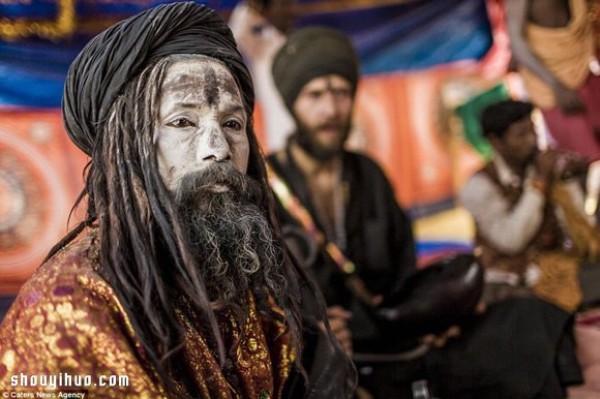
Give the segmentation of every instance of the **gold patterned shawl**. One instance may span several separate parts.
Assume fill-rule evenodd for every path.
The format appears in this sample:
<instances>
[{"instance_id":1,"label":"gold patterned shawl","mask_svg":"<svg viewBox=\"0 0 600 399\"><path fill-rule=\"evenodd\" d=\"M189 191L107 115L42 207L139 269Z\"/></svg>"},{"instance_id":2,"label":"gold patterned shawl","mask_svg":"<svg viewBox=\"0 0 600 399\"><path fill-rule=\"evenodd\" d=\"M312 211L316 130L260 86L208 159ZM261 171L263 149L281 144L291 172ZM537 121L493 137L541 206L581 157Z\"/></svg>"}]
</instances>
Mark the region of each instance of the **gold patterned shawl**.
<instances>
[{"instance_id":1,"label":"gold patterned shawl","mask_svg":"<svg viewBox=\"0 0 600 399\"><path fill-rule=\"evenodd\" d=\"M110 286L94 269L98 256L93 234L89 234L81 240L71 244L38 269L32 278L24 285L11 309L0 326L0 392L17 392L32 393L37 391L60 392L85 392L90 398L165 398L165 391L152 368L146 361L140 344L124 310ZM257 314L252 294L248 296L249 316L243 330L235 324L232 318L226 311L217 315L226 346L237 343L231 356L227 377L212 354L195 321L184 317L179 311L177 315L184 323L186 332L184 340L185 368L201 398L276 398L280 396L293 363L294 356L289 345L289 334L282 323ZM273 305L273 312L282 311Z\"/></svg>"},{"instance_id":2,"label":"gold patterned shawl","mask_svg":"<svg viewBox=\"0 0 600 399\"><path fill-rule=\"evenodd\" d=\"M598 260L600 253L600 232L590 224L582 212L575 205L568 191L560 184L552 184L550 198L554 204L562 209L565 217L566 227L573 244L571 252L559 251L550 251L538 254L537 263L542 271L540 280L532 289L537 296L557 306L570 312L576 311L583 298L583 293L578 279L579 265L582 259Z\"/></svg>"},{"instance_id":3,"label":"gold patterned shawl","mask_svg":"<svg viewBox=\"0 0 600 399\"><path fill-rule=\"evenodd\" d=\"M596 52L594 36L589 18L586 0L570 0L571 14L571 19L567 26L560 28L549 28L530 23L525 28L526 39L533 53L537 56L550 72L554 74L560 81L568 87L574 89L578 88L583 84L589 73L589 62ZM556 106L556 100L550 87L536 75L524 66L519 69L532 102L536 105L543 108L550 108Z\"/></svg>"}]
</instances>

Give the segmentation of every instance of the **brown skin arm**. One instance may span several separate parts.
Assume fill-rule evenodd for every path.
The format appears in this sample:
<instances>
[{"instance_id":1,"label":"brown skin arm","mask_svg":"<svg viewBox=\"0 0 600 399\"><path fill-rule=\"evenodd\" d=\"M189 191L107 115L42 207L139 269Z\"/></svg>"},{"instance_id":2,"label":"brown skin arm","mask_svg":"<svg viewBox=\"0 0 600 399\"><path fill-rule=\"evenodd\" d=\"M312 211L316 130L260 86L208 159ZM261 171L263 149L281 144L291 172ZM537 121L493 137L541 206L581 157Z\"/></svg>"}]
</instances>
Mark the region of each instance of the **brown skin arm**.
<instances>
[{"instance_id":1,"label":"brown skin arm","mask_svg":"<svg viewBox=\"0 0 600 399\"><path fill-rule=\"evenodd\" d=\"M433 334L428 334L421 338L421 343L439 348L443 347L449 339L460 336L461 331L459 326L452 326L442 333L437 335Z\"/></svg>"},{"instance_id":2,"label":"brown skin arm","mask_svg":"<svg viewBox=\"0 0 600 399\"><path fill-rule=\"evenodd\" d=\"M530 0L511 0L504 2L507 20L507 28L510 38L511 46L513 54L517 61L525 66L551 87L556 98L559 107L566 113L574 113L583 110L584 107L576 91L565 87L545 66L540 60L531 50L524 36L525 27L528 21L528 15Z\"/></svg>"},{"instance_id":3,"label":"brown skin arm","mask_svg":"<svg viewBox=\"0 0 600 399\"><path fill-rule=\"evenodd\" d=\"M440 334L429 334L421 337L420 341L424 344L440 348L446 345L447 341L451 339L460 336L461 332L460 327L455 325L448 328L447 330ZM475 314L483 314L487 309L487 305L483 302L479 302L475 309Z\"/></svg>"}]
</instances>

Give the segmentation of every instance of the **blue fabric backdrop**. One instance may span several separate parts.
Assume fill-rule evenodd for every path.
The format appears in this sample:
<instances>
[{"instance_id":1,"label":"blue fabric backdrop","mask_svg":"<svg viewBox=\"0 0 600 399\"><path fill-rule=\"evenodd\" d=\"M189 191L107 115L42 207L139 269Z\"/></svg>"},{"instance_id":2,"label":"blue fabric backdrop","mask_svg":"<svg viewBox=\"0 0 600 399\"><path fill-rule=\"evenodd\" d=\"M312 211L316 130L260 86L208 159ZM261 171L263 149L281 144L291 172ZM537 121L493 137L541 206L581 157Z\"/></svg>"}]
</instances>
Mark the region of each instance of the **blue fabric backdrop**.
<instances>
[{"instance_id":1,"label":"blue fabric backdrop","mask_svg":"<svg viewBox=\"0 0 600 399\"><path fill-rule=\"evenodd\" d=\"M392 73L425 68L459 60L481 58L493 43L484 0L420 0L391 5L378 5L376 0L368 7L363 6L338 10L340 1L296 1L296 6L301 15L295 20L296 26L317 24L336 27L347 32L352 38L360 54L364 74ZM108 24L165 1L132 1L108 2L99 0L77 1L75 10L79 28L75 33L54 41L36 37L24 37L12 41L0 40L0 107L25 107L48 108L59 107L64 79L69 65L80 49L89 39L90 25L100 26ZM55 20L64 1L32 0L26 4L10 4L0 2L0 14L2 22L19 20ZM202 1L226 15L234 7L238 0ZM302 13L303 6L314 9L316 4L320 12Z\"/></svg>"}]
</instances>

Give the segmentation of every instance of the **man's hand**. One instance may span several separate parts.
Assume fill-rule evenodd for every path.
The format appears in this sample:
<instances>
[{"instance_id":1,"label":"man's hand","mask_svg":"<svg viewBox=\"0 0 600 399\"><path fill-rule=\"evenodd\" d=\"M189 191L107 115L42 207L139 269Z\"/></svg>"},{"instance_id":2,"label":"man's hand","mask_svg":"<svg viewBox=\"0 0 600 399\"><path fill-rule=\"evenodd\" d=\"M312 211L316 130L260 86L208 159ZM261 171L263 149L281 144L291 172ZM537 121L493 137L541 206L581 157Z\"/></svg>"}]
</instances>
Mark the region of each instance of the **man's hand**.
<instances>
[{"instance_id":1,"label":"man's hand","mask_svg":"<svg viewBox=\"0 0 600 399\"><path fill-rule=\"evenodd\" d=\"M453 326L444 332L440 334L429 334L424 336L419 340L424 344L439 348L443 347L450 338L457 337L459 336L461 332L460 327L457 326Z\"/></svg>"},{"instance_id":2,"label":"man's hand","mask_svg":"<svg viewBox=\"0 0 600 399\"><path fill-rule=\"evenodd\" d=\"M585 173L587 166L587 161L582 157L577 154L568 151L560 150L548 150L538 154L536 161L536 168L539 176L548 182L553 180L566 178L580 174Z\"/></svg>"},{"instance_id":3,"label":"man's hand","mask_svg":"<svg viewBox=\"0 0 600 399\"><path fill-rule=\"evenodd\" d=\"M432 346L439 348L443 347L449 339L454 338L460 336L461 331L459 326L451 326L450 328L441 334L429 334L421 337L420 341L424 344ZM483 302L479 302L475 309L475 314L483 314L487 309L487 305Z\"/></svg>"},{"instance_id":4,"label":"man's hand","mask_svg":"<svg viewBox=\"0 0 600 399\"><path fill-rule=\"evenodd\" d=\"M536 158L535 163L537 175L547 183L553 180L555 176L555 168L556 162L559 152L555 150L547 150L538 154Z\"/></svg>"},{"instance_id":5,"label":"man's hand","mask_svg":"<svg viewBox=\"0 0 600 399\"><path fill-rule=\"evenodd\" d=\"M348 356L351 356L353 351L352 344L352 336L346 322L352 317L351 313L339 306L333 306L328 308L327 309L327 314L330 327L334 336L340 343L342 348Z\"/></svg>"},{"instance_id":6,"label":"man's hand","mask_svg":"<svg viewBox=\"0 0 600 399\"><path fill-rule=\"evenodd\" d=\"M245 56L251 63L266 62L270 64L275 53L282 46L285 41L285 36L280 32L263 16L257 11L245 3L241 2L234 9L229 20L229 24L238 46Z\"/></svg>"}]
</instances>

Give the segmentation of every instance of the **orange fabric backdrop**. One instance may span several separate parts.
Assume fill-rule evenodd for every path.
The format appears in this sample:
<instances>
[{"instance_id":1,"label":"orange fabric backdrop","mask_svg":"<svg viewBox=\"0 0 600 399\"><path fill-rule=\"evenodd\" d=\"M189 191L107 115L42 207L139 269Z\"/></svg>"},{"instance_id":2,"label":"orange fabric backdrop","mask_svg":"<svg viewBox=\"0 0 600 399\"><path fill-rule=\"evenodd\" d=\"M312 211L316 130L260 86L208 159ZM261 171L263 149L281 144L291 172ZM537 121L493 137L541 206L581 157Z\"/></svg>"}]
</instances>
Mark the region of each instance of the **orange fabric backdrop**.
<instances>
[{"instance_id":1,"label":"orange fabric backdrop","mask_svg":"<svg viewBox=\"0 0 600 399\"><path fill-rule=\"evenodd\" d=\"M26 112L1 111L0 116L0 294L14 293L44 258L49 250L67 231L67 220L72 206L83 185L82 170L87 161L83 153L73 146L63 130L60 111Z\"/></svg>"}]
</instances>

